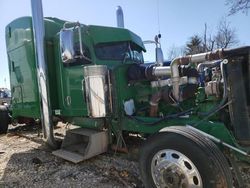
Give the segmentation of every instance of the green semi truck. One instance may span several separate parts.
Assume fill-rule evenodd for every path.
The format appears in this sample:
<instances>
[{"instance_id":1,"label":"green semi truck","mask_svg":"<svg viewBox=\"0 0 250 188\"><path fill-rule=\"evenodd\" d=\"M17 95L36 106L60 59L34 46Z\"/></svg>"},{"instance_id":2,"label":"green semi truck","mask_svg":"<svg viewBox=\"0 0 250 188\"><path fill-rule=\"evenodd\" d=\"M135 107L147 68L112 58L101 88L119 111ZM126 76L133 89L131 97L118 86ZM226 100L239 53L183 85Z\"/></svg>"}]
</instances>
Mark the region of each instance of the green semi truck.
<instances>
[{"instance_id":1,"label":"green semi truck","mask_svg":"<svg viewBox=\"0 0 250 188\"><path fill-rule=\"evenodd\" d=\"M19 18L7 25L5 34L7 49L12 97L10 110L4 106L0 106L0 132L5 134L11 121L26 123L36 121L42 124L44 139L50 146L55 148L53 154L73 162L77 163L107 151L111 145L115 145L117 150L125 147L130 135L139 135L143 141L140 151L139 163L142 181L146 188L157 187L206 188L239 187L244 185L239 174L239 163L246 165L250 162L250 116L249 112L250 100L250 46L233 49L223 49L212 52L181 57L175 59L169 62L164 62L158 35L153 42L156 46L156 62L145 64L142 52L146 52L142 39L136 34L125 28L86 25L75 22L69 22L52 17L43 18L41 9L38 1L32 1L33 16ZM53 127L60 121L76 125L80 128L68 130L61 144L54 138Z\"/></svg>"}]
</instances>

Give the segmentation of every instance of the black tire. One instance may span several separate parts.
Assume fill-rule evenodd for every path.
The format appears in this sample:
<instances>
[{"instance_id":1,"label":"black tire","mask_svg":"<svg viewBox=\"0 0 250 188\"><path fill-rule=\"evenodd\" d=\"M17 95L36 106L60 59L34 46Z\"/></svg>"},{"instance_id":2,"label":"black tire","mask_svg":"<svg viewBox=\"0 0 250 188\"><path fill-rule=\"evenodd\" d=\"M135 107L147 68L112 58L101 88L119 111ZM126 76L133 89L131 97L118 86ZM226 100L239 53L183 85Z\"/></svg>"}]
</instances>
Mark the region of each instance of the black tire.
<instances>
[{"instance_id":1,"label":"black tire","mask_svg":"<svg viewBox=\"0 0 250 188\"><path fill-rule=\"evenodd\" d=\"M228 163L226 159L222 153L214 143L210 140L199 133L190 129L186 127L177 126L173 127L166 128L164 132L160 132L152 136L143 143L140 153L139 163L142 180L146 188L150 188L157 187L153 179L151 172L151 165L157 162L151 163L155 155L162 151L176 151L186 157L193 163L194 167L198 172L200 176L201 182L203 188L229 188L233 187L232 176ZM175 181L175 185L171 184L173 181L169 183L167 178L172 177L173 173L169 176L163 176L169 184L163 187L177 187L181 188L183 186L176 183L182 181ZM195 179L193 178L195 182L193 183L197 183L197 178ZM169 171L167 175L169 175Z\"/></svg>"},{"instance_id":2,"label":"black tire","mask_svg":"<svg viewBox=\"0 0 250 188\"><path fill-rule=\"evenodd\" d=\"M9 121L9 119L8 110L6 106L0 105L0 134L6 134L8 129Z\"/></svg>"}]
</instances>

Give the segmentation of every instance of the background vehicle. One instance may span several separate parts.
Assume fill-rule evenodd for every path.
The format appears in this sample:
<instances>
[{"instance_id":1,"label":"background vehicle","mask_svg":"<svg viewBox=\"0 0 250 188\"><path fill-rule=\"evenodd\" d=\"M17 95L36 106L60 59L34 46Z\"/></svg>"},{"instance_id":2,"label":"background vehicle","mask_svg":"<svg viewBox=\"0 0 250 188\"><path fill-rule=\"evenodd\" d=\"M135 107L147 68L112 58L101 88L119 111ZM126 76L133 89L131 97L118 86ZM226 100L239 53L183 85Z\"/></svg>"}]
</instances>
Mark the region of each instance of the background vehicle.
<instances>
[{"instance_id":1,"label":"background vehicle","mask_svg":"<svg viewBox=\"0 0 250 188\"><path fill-rule=\"evenodd\" d=\"M4 105L10 105L11 98L11 94L9 90L6 88L0 88L0 104L2 105L6 104Z\"/></svg>"},{"instance_id":2,"label":"background vehicle","mask_svg":"<svg viewBox=\"0 0 250 188\"><path fill-rule=\"evenodd\" d=\"M143 42L140 37L127 29L98 26L89 26L78 23L67 22L56 18L43 18L39 2L32 1L33 17L18 18L6 26L6 40L9 62L12 98L12 120L19 122L29 122L37 119L41 121L45 141L52 147L57 148L59 143L54 139L53 126L59 121L68 122L81 127L68 131L59 149L53 152L57 156L76 163L107 151L108 146L114 144L118 148L126 147L126 141L123 136L128 133L139 134L145 140L141 148L139 163L142 179L146 187L232 187L234 183L241 184L237 161L250 163L249 150L250 143L249 100L249 81L250 47L243 47L235 49L225 49L207 53L177 58L169 62L164 62L158 35L155 39L156 49L156 63L144 64L142 53L145 49ZM1 106L0 111L0 131L6 133L9 120L8 109Z\"/></svg>"}]
</instances>

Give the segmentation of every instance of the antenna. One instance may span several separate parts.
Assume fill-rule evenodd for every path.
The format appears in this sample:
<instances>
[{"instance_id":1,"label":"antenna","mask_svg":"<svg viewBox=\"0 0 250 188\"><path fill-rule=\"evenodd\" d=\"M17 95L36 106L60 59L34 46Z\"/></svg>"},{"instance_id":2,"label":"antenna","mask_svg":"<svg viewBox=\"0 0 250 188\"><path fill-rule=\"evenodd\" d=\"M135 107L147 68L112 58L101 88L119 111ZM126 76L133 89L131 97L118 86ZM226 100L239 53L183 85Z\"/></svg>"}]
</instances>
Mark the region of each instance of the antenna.
<instances>
[{"instance_id":1,"label":"antenna","mask_svg":"<svg viewBox=\"0 0 250 188\"><path fill-rule=\"evenodd\" d=\"M158 26L158 30L159 36L161 32L160 31L160 22L159 9L159 0L157 0L157 16Z\"/></svg>"}]
</instances>

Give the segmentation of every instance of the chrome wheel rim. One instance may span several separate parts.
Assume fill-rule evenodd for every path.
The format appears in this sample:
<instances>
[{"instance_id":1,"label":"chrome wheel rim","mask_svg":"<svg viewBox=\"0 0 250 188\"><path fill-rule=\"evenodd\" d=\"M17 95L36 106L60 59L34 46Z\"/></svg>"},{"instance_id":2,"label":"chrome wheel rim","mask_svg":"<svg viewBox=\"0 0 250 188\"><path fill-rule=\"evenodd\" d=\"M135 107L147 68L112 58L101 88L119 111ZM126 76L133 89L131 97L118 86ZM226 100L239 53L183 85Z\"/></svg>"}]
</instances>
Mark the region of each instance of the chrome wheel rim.
<instances>
[{"instance_id":1,"label":"chrome wheel rim","mask_svg":"<svg viewBox=\"0 0 250 188\"><path fill-rule=\"evenodd\" d=\"M200 174L198 170L191 160L188 157L181 153L175 150L170 149L166 149L158 152L153 156L151 163L151 174L153 178L153 180L157 188L177 188L175 187L182 188L202 188L202 180Z\"/></svg>"}]
</instances>

